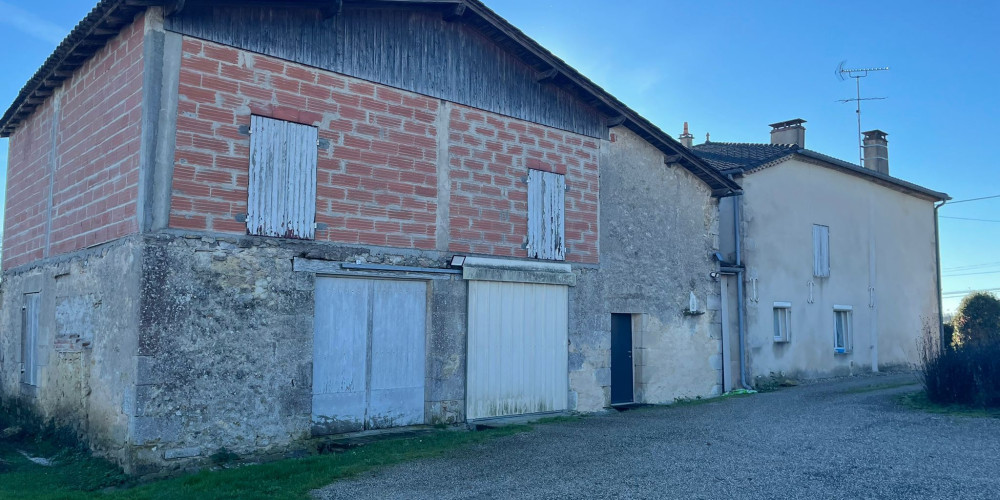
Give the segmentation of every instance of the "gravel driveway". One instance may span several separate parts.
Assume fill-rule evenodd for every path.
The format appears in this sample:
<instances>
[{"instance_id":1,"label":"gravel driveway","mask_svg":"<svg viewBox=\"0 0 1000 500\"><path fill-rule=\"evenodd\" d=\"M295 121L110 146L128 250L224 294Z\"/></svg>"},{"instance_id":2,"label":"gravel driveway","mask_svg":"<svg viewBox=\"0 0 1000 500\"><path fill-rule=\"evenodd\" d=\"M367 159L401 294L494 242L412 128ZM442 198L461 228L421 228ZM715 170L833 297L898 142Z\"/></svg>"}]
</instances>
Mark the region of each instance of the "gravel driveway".
<instances>
[{"instance_id":1,"label":"gravel driveway","mask_svg":"<svg viewBox=\"0 0 1000 500\"><path fill-rule=\"evenodd\" d=\"M915 380L910 374L833 380L739 398L729 398L699 405L651 408L592 416L577 421L536 426L535 430L455 451L447 457L415 461L330 485L314 493L320 498L437 498L813 498L1000 498L1000 419L959 417L930 414L898 406L893 396L918 389L917 385L866 391L865 387L895 385Z\"/></svg>"}]
</instances>

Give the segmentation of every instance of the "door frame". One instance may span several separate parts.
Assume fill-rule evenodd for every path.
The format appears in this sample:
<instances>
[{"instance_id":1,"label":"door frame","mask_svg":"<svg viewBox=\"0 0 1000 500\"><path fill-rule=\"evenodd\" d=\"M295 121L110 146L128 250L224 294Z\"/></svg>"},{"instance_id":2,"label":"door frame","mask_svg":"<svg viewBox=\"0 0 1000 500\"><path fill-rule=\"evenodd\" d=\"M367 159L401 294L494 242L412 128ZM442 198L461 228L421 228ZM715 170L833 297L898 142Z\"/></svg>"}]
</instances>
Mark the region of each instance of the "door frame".
<instances>
[{"instance_id":1,"label":"door frame","mask_svg":"<svg viewBox=\"0 0 1000 500\"><path fill-rule=\"evenodd\" d=\"M614 395L614 384L612 383L609 389L609 402L611 406L632 404L636 403L637 384L636 347L636 332L637 334L636 321L637 315L633 313L611 313L612 321L611 335L613 336L614 332L614 316L627 316L629 328L629 356L631 372L631 398L627 401L621 401L615 402ZM614 380L615 367L614 362L614 340L612 336L611 343L610 358L611 362L609 368L611 371L611 379Z\"/></svg>"}]
</instances>

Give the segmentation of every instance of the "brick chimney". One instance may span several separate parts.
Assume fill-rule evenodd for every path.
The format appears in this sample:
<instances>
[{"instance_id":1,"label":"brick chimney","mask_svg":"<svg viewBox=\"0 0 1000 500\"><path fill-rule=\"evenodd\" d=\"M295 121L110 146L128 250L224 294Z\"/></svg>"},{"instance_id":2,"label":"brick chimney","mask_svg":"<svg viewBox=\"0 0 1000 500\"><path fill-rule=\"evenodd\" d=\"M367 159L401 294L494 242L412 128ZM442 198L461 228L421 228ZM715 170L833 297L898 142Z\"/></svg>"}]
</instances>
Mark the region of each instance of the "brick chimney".
<instances>
[{"instance_id":1,"label":"brick chimney","mask_svg":"<svg viewBox=\"0 0 1000 500\"><path fill-rule=\"evenodd\" d=\"M801 125L807 121L800 119L794 119L792 120L770 124L772 128L771 135L771 144L794 144L801 148L805 148L805 128Z\"/></svg>"},{"instance_id":2,"label":"brick chimney","mask_svg":"<svg viewBox=\"0 0 1000 500\"><path fill-rule=\"evenodd\" d=\"M888 152L888 142L886 138L888 134L880 130L874 130L863 132L864 167L882 174L889 175Z\"/></svg>"},{"instance_id":3,"label":"brick chimney","mask_svg":"<svg viewBox=\"0 0 1000 500\"><path fill-rule=\"evenodd\" d=\"M688 122L684 122L683 129L683 133L679 136L679 140L684 147L691 148L693 145L693 140L694 136L689 133L688 126Z\"/></svg>"}]
</instances>

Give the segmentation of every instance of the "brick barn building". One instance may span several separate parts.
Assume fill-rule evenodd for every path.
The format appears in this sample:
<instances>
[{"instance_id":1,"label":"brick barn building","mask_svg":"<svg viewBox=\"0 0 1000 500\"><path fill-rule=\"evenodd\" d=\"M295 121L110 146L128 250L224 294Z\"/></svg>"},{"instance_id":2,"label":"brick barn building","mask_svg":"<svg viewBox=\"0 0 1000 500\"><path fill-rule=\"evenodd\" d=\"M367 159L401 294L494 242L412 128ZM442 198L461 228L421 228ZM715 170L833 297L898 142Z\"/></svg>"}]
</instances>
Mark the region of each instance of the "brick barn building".
<instances>
[{"instance_id":1,"label":"brick barn building","mask_svg":"<svg viewBox=\"0 0 1000 500\"><path fill-rule=\"evenodd\" d=\"M3 334L0 338L0 396L21 398L47 417L75 427L93 448L138 473L203 459L221 447L242 453L284 449L314 435L562 411L595 411L616 403L657 402L719 393L721 385L719 294L712 255L718 247L718 198L739 190L737 185L475 0L439 1L206 2L101 0L30 80L0 122L0 133L11 138L3 249Z\"/></svg>"}]
</instances>

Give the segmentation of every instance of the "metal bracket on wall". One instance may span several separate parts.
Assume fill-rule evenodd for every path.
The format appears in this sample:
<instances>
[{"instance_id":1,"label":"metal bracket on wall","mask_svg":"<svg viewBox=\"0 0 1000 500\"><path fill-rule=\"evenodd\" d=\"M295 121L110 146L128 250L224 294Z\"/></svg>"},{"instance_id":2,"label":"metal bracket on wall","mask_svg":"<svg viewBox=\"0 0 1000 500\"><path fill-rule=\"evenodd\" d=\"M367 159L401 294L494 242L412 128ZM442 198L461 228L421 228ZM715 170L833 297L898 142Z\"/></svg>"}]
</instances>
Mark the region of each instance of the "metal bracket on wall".
<instances>
[{"instance_id":1,"label":"metal bracket on wall","mask_svg":"<svg viewBox=\"0 0 1000 500\"><path fill-rule=\"evenodd\" d=\"M813 280L809 280L808 282L807 280L807 286L809 290L809 292L807 302L808 303L810 304L815 303L814 296L814 288L815 284Z\"/></svg>"}]
</instances>

